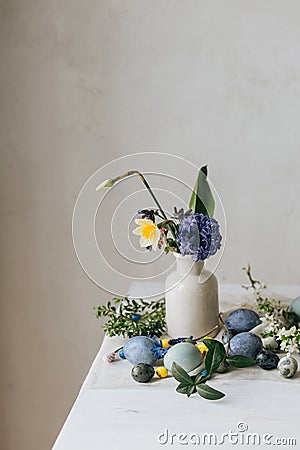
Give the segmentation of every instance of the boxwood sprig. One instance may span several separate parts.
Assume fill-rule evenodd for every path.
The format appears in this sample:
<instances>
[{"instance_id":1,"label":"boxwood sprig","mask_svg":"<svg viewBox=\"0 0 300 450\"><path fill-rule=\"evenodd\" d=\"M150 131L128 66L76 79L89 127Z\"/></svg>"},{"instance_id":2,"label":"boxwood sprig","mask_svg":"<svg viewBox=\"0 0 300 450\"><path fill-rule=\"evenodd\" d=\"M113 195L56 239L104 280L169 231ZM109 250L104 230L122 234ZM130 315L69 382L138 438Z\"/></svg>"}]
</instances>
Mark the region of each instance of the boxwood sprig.
<instances>
[{"instance_id":1,"label":"boxwood sprig","mask_svg":"<svg viewBox=\"0 0 300 450\"><path fill-rule=\"evenodd\" d=\"M97 318L105 317L109 318L103 326L105 332L109 337L116 336L129 337L140 335L154 335L159 337L166 331L165 312L165 299L163 298L156 301L147 301L141 298L137 300L127 297L121 298L114 298L105 304L93 307Z\"/></svg>"}]
</instances>

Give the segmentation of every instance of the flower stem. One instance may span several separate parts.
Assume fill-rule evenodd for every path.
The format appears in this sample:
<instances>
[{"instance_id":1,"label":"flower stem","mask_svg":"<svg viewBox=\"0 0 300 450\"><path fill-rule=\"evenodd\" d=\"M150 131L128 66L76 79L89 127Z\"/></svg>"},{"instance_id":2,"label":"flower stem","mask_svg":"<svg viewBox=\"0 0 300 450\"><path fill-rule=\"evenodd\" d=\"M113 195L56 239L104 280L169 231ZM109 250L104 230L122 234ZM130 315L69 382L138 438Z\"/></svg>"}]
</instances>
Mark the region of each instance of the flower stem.
<instances>
[{"instance_id":1,"label":"flower stem","mask_svg":"<svg viewBox=\"0 0 300 450\"><path fill-rule=\"evenodd\" d=\"M219 328L219 325L216 325L215 327L210 330L205 334L196 339L193 339L193 341L197 341L196 342L200 340L209 335L215 331Z\"/></svg>"},{"instance_id":2,"label":"flower stem","mask_svg":"<svg viewBox=\"0 0 300 450\"><path fill-rule=\"evenodd\" d=\"M228 357L228 353L230 348L230 334L229 330L224 321L222 317L222 313L220 313L219 316L219 318L222 323L226 333L227 337L227 342L228 344L226 353Z\"/></svg>"},{"instance_id":3,"label":"flower stem","mask_svg":"<svg viewBox=\"0 0 300 450\"><path fill-rule=\"evenodd\" d=\"M138 175L148 190L149 192L156 204L164 219L167 220L167 217L160 204L158 200L154 194L149 184L142 173L136 170L133 170L126 172L122 175L119 176L114 179L113 180L114 183L129 176L134 175Z\"/></svg>"},{"instance_id":4,"label":"flower stem","mask_svg":"<svg viewBox=\"0 0 300 450\"><path fill-rule=\"evenodd\" d=\"M114 353L118 354L117 353L122 349L123 349L123 346L121 347L120 347L115 350L114 349Z\"/></svg>"},{"instance_id":5,"label":"flower stem","mask_svg":"<svg viewBox=\"0 0 300 450\"><path fill-rule=\"evenodd\" d=\"M142 173L136 170L131 170L117 177L113 180L114 183L129 176L134 175L138 175L140 179L141 179L157 206L164 219L167 221L168 219L158 200L152 190L149 184ZM173 226L169 225L169 228L176 243L178 249L178 246L176 238L176 234L173 228Z\"/></svg>"}]
</instances>

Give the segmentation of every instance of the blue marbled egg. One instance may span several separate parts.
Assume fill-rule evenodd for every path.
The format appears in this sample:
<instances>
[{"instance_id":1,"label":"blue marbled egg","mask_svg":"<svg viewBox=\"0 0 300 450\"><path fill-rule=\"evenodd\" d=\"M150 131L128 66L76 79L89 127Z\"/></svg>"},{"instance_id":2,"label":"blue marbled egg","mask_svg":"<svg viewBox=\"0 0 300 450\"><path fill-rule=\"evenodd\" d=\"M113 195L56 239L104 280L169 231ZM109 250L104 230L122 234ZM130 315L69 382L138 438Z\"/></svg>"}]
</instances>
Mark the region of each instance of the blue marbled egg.
<instances>
[{"instance_id":1,"label":"blue marbled egg","mask_svg":"<svg viewBox=\"0 0 300 450\"><path fill-rule=\"evenodd\" d=\"M259 336L249 332L242 332L233 337L230 343L230 348L228 354L231 355L241 355L246 356L250 358L255 359L257 355L263 348L262 342Z\"/></svg>"},{"instance_id":2,"label":"blue marbled egg","mask_svg":"<svg viewBox=\"0 0 300 450\"><path fill-rule=\"evenodd\" d=\"M246 332L252 329L261 323L261 320L256 312L246 308L242 308L233 311L229 314L225 321L226 325L228 329L235 330L237 333Z\"/></svg>"},{"instance_id":3,"label":"blue marbled egg","mask_svg":"<svg viewBox=\"0 0 300 450\"><path fill-rule=\"evenodd\" d=\"M131 338L124 344L123 349L124 355L127 360L131 363L135 365L136 364L143 363L151 365L155 364L156 358L152 350L154 343L153 339L145 336L136 336Z\"/></svg>"},{"instance_id":4,"label":"blue marbled egg","mask_svg":"<svg viewBox=\"0 0 300 450\"><path fill-rule=\"evenodd\" d=\"M164 366L169 370L167 371L172 372L172 366L173 362L175 362L182 367L185 371L189 372L201 365L202 359L201 353L195 345L190 343L183 342L175 345L170 348L164 357Z\"/></svg>"},{"instance_id":5,"label":"blue marbled egg","mask_svg":"<svg viewBox=\"0 0 300 450\"><path fill-rule=\"evenodd\" d=\"M293 301L290 306L290 311L295 313L300 321L300 296L293 300Z\"/></svg>"}]
</instances>

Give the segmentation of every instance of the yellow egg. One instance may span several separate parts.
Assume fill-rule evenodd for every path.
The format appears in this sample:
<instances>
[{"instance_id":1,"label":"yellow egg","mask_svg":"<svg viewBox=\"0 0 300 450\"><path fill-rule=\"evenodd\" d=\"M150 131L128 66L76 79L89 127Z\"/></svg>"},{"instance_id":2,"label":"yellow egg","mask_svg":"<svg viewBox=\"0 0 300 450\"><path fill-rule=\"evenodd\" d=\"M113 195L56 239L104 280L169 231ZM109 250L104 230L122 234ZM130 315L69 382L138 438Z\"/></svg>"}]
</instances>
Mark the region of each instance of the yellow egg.
<instances>
[{"instance_id":1,"label":"yellow egg","mask_svg":"<svg viewBox=\"0 0 300 450\"><path fill-rule=\"evenodd\" d=\"M157 374L159 378L164 378L168 376L168 371L165 367L161 366L156 369L156 374Z\"/></svg>"},{"instance_id":2,"label":"yellow egg","mask_svg":"<svg viewBox=\"0 0 300 450\"><path fill-rule=\"evenodd\" d=\"M166 339L163 339L161 340L162 344L162 348L166 348L171 346L170 345L168 341L170 340Z\"/></svg>"},{"instance_id":3,"label":"yellow egg","mask_svg":"<svg viewBox=\"0 0 300 450\"><path fill-rule=\"evenodd\" d=\"M205 344L201 343L202 344L197 344L195 345L201 353L204 353L208 351L208 349Z\"/></svg>"},{"instance_id":4,"label":"yellow egg","mask_svg":"<svg viewBox=\"0 0 300 450\"><path fill-rule=\"evenodd\" d=\"M196 344L196 346L200 351L202 353L206 353L208 351L208 347L202 342L198 343L200 344ZM206 336L202 339L213 339L213 338L209 336Z\"/></svg>"}]
</instances>

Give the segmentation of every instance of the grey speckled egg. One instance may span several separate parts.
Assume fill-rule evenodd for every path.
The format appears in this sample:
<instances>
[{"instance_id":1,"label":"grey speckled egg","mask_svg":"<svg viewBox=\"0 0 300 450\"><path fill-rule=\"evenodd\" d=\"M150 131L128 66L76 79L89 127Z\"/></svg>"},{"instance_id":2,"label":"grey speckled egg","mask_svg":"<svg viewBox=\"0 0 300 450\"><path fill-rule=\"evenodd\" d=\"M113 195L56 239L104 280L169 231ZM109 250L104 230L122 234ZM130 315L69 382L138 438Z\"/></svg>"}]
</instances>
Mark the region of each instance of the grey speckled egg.
<instances>
[{"instance_id":1,"label":"grey speckled egg","mask_svg":"<svg viewBox=\"0 0 300 450\"><path fill-rule=\"evenodd\" d=\"M252 329L261 323L261 320L256 312L246 308L242 308L233 311L229 314L225 321L225 323L228 329L235 330L237 333L246 332Z\"/></svg>"},{"instance_id":2,"label":"grey speckled egg","mask_svg":"<svg viewBox=\"0 0 300 450\"><path fill-rule=\"evenodd\" d=\"M298 364L296 359L290 356L286 356L288 357L283 357L279 362L277 367L281 376L285 378L289 378L293 377L296 373L298 368Z\"/></svg>"},{"instance_id":3,"label":"grey speckled egg","mask_svg":"<svg viewBox=\"0 0 300 450\"><path fill-rule=\"evenodd\" d=\"M134 365L131 371L131 375L134 380L138 382L145 383L150 381L154 375L155 372L153 367L152 366L148 364L140 363L141 364Z\"/></svg>"},{"instance_id":4,"label":"grey speckled egg","mask_svg":"<svg viewBox=\"0 0 300 450\"><path fill-rule=\"evenodd\" d=\"M269 370L274 369L276 368L279 362L279 357L273 352L269 350L264 349L257 354L256 358L256 362L258 366L265 370Z\"/></svg>"},{"instance_id":5,"label":"grey speckled egg","mask_svg":"<svg viewBox=\"0 0 300 450\"><path fill-rule=\"evenodd\" d=\"M262 342L259 336L249 332L245 332L235 335L230 342L230 347L228 353L230 355L241 355L246 356L250 358L255 359L258 353L263 349Z\"/></svg>"}]
</instances>

